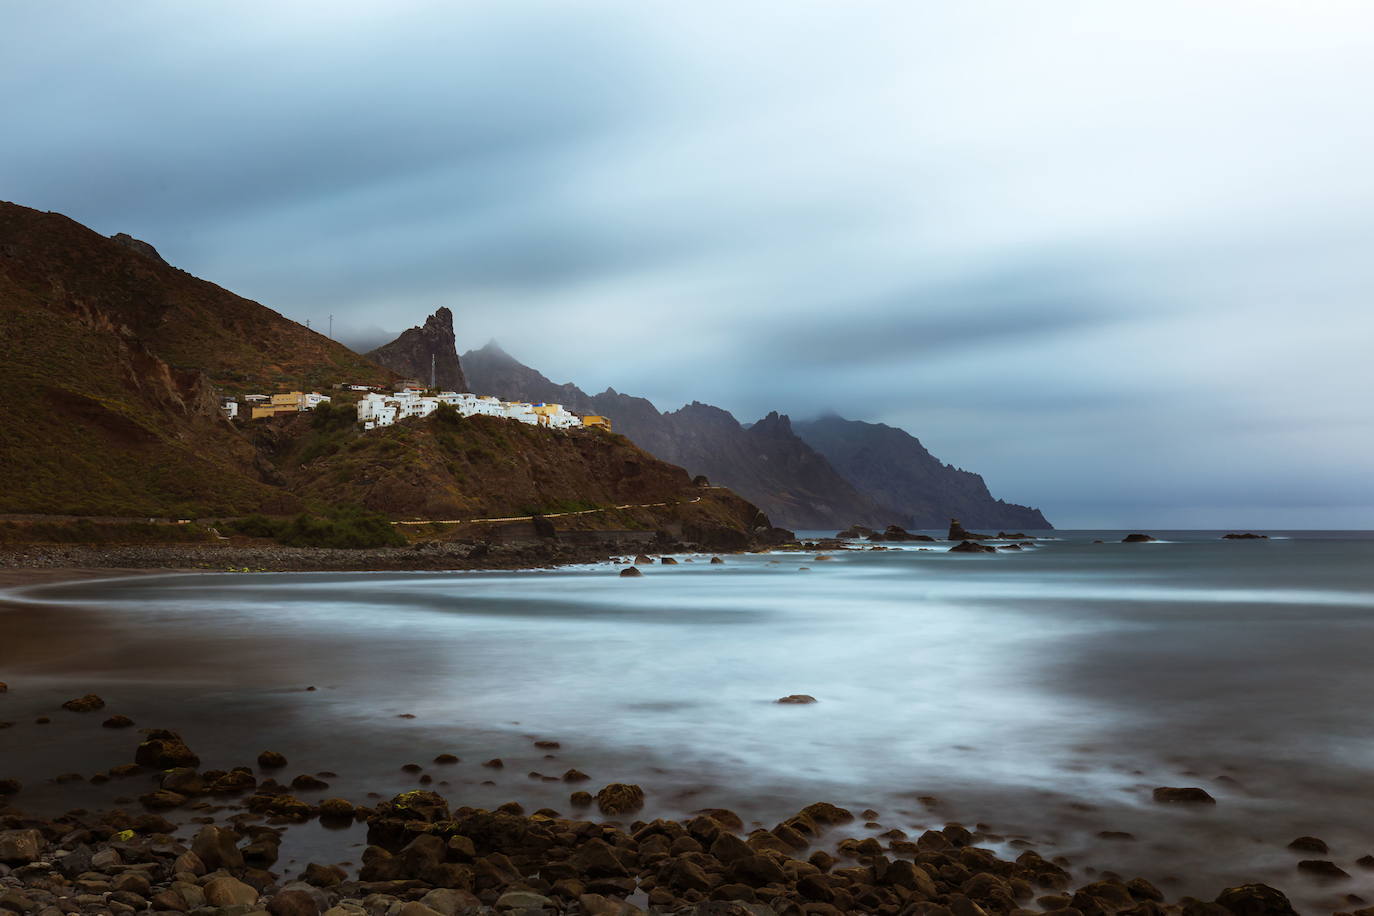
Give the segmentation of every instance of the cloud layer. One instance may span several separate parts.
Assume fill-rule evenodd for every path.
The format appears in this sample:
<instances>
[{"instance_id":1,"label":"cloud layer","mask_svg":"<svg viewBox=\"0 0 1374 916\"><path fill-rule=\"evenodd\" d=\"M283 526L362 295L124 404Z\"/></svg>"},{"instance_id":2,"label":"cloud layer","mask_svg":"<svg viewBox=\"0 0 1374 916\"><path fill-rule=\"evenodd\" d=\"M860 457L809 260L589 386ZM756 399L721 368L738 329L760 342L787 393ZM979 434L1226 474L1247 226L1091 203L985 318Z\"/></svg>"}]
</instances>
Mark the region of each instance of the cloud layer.
<instances>
[{"instance_id":1,"label":"cloud layer","mask_svg":"<svg viewBox=\"0 0 1374 916\"><path fill-rule=\"evenodd\" d=\"M645 394L665 409L699 398L751 419L772 408L804 417L824 409L905 426L945 460L983 472L999 496L1038 505L1059 525L1374 527L1374 376L1368 354L1374 339L1374 124L1362 100L1374 81L1374 16L1359 2L1074 2L659 4L587 1L458 8L450 4L140 4L115 12L78 1L30 4L10 13L0 39L0 74L9 88L0 195L152 241L171 262L322 328L331 313L339 338L398 331L442 304L455 309L460 339L476 347L491 337L554 379Z\"/></svg>"}]
</instances>

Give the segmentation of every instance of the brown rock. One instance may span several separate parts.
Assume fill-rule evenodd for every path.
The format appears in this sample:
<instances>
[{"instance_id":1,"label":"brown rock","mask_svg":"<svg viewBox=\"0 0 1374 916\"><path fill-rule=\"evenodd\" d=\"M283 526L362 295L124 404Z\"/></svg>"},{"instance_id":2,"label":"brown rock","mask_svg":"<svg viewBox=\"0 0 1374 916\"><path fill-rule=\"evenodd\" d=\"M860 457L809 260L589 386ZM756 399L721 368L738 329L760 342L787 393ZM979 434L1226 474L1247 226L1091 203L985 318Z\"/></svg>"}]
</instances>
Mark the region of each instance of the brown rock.
<instances>
[{"instance_id":1,"label":"brown rock","mask_svg":"<svg viewBox=\"0 0 1374 916\"><path fill-rule=\"evenodd\" d=\"M259 892L250 885L229 876L214 877L206 882L203 888L206 901L210 905L223 907L257 903Z\"/></svg>"},{"instance_id":2,"label":"brown rock","mask_svg":"<svg viewBox=\"0 0 1374 916\"><path fill-rule=\"evenodd\" d=\"M121 714L117 714L108 718L101 723L103 727L114 729L132 727L135 723L132 719Z\"/></svg>"},{"instance_id":3,"label":"brown rock","mask_svg":"<svg viewBox=\"0 0 1374 916\"><path fill-rule=\"evenodd\" d=\"M322 801L319 807L319 813L322 818L349 819L353 817L356 809L353 804L343 798L330 798Z\"/></svg>"},{"instance_id":4,"label":"brown rock","mask_svg":"<svg viewBox=\"0 0 1374 916\"><path fill-rule=\"evenodd\" d=\"M301 874L301 881L316 887L332 887L341 883L347 876L346 870L336 866L328 865L321 865L313 862L308 864Z\"/></svg>"},{"instance_id":5,"label":"brown rock","mask_svg":"<svg viewBox=\"0 0 1374 916\"><path fill-rule=\"evenodd\" d=\"M1300 836L1291 841L1286 848L1298 851L1325 854L1329 852L1328 845L1322 840L1318 838L1310 836Z\"/></svg>"},{"instance_id":6,"label":"brown rock","mask_svg":"<svg viewBox=\"0 0 1374 916\"><path fill-rule=\"evenodd\" d=\"M1275 888L1262 884L1248 884L1224 889L1216 899L1216 903L1237 916L1298 916L1286 896Z\"/></svg>"},{"instance_id":7,"label":"brown rock","mask_svg":"<svg viewBox=\"0 0 1374 916\"><path fill-rule=\"evenodd\" d=\"M156 769L166 769L180 767L199 767L200 758L189 748L178 734L172 731L156 729L148 732L146 739L138 746L134 761L140 765Z\"/></svg>"},{"instance_id":8,"label":"brown rock","mask_svg":"<svg viewBox=\"0 0 1374 916\"><path fill-rule=\"evenodd\" d=\"M641 571L636 566L631 566L621 570L618 575L621 577L639 577L643 575Z\"/></svg>"},{"instance_id":9,"label":"brown rock","mask_svg":"<svg viewBox=\"0 0 1374 916\"><path fill-rule=\"evenodd\" d=\"M645 799L643 791L638 785L615 783L606 786L597 793L596 800L599 810L607 816L615 816L632 813L642 809Z\"/></svg>"},{"instance_id":10,"label":"brown rock","mask_svg":"<svg viewBox=\"0 0 1374 916\"><path fill-rule=\"evenodd\" d=\"M62 704L62 708L76 712L88 712L98 710L105 706L105 701L97 695L93 694L89 694L76 698L67 701Z\"/></svg>"},{"instance_id":11,"label":"brown rock","mask_svg":"<svg viewBox=\"0 0 1374 916\"><path fill-rule=\"evenodd\" d=\"M19 780L11 778L0 779L0 796L6 796L16 794L21 790L22 785Z\"/></svg>"},{"instance_id":12,"label":"brown rock","mask_svg":"<svg viewBox=\"0 0 1374 916\"><path fill-rule=\"evenodd\" d=\"M268 901L267 910L274 916L318 916L319 908L313 896L305 891L301 890L285 890L277 893Z\"/></svg>"},{"instance_id":13,"label":"brown rock","mask_svg":"<svg viewBox=\"0 0 1374 916\"><path fill-rule=\"evenodd\" d=\"M37 860L44 845L42 834L37 829L25 829L21 830L9 830L0 832L0 862L12 865L23 865Z\"/></svg>"},{"instance_id":14,"label":"brown rock","mask_svg":"<svg viewBox=\"0 0 1374 916\"><path fill-rule=\"evenodd\" d=\"M237 846L237 837L229 831L210 825L205 825L198 831L191 844L191 851L199 857L208 871L243 868L244 858Z\"/></svg>"},{"instance_id":15,"label":"brown rock","mask_svg":"<svg viewBox=\"0 0 1374 916\"><path fill-rule=\"evenodd\" d=\"M279 752L269 750L261 752L258 756L257 761L259 767L266 769L272 769L284 767L287 763L287 758Z\"/></svg>"},{"instance_id":16,"label":"brown rock","mask_svg":"<svg viewBox=\"0 0 1374 916\"><path fill-rule=\"evenodd\" d=\"M328 783L310 774L301 774L292 779L291 784L292 788L298 791L318 791L328 788Z\"/></svg>"},{"instance_id":17,"label":"brown rock","mask_svg":"<svg viewBox=\"0 0 1374 916\"><path fill-rule=\"evenodd\" d=\"M782 697L775 701L777 704L788 704L797 705L812 704L817 702L816 698L809 695L795 694Z\"/></svg>"},{"instance_id":18,"label":"brown rock","mask_svg":"<svg viewBox=\"0 0 1374 916\"><path fill-rule=\"evenodd\" d=\"M500 758L492 758L482 763L481 765L488 768L499 769L504 767L504 761Z\"/></svg>"},{"instance_id":19,"label":"brown rock","mask_svg":"<svg viewBox=\"0 0 1374 916\"><path fill-rule=\"evenodd\" d=\"M460 762L460 758L450 753L443 753L436 756L433 762L437 764L455 764Z\"/></svg>"}]
</instances>

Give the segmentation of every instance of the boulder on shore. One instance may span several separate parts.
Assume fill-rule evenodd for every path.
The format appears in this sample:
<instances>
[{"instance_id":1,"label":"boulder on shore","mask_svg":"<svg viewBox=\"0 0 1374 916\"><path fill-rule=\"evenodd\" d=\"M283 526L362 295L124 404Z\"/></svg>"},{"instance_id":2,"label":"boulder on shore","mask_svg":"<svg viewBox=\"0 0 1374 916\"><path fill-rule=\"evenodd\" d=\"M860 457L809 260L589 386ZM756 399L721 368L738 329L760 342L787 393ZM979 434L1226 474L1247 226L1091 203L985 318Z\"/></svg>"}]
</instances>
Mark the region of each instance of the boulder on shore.
<instances>
[{"instance_id":1,"label":"boulder on shore","mask_svg":"<svg viewBox=\"0 0 1374 916\"><path fill-rule=\"evenodd\" d=\"M1257 883L1228 888L1222 891L1214 902L1237 916L1298 916L1287 897L1280 891L1270 886Z\"/></svg>"},{"instance_id":2,"label":"boulder on shore","mask_svg":"<svg viewBox=\"0 0 1374 916\"><path fill-rule=\"evenodd\" d=\"M620 571L619 576L622 577L639 577L643 575L641 571L636 566L630 566Z\"/></svg>"}]
</instances>

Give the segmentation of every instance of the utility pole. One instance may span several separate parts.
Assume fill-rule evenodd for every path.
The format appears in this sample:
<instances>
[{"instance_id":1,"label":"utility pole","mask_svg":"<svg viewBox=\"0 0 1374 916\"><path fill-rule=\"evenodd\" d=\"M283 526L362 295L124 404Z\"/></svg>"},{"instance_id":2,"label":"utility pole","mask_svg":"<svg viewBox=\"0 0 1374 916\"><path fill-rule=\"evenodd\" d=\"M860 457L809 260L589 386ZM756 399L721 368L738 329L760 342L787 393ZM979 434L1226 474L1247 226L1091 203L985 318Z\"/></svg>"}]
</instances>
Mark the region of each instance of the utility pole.
<instances>
[{"instance_id":1,"label":"utility pole","mask_svg":"<svg viewBox=\"0 0 1374 916\"><path fill-rule=\"evenodd\" d=\"M331 312L329 316L329 336L332 340L332 322L334 317Z\"/></svg>"},{"instance_id":2,"label":"utility pole","mask_svg":"<svg viewBox=\"0 0 1374 916\"><path fill-rule=\"evenodd\" d=\"M436 362L436 355L432 351L431 358L431 390L435 390L437 387Z\"/></svg>"}]
</instances>

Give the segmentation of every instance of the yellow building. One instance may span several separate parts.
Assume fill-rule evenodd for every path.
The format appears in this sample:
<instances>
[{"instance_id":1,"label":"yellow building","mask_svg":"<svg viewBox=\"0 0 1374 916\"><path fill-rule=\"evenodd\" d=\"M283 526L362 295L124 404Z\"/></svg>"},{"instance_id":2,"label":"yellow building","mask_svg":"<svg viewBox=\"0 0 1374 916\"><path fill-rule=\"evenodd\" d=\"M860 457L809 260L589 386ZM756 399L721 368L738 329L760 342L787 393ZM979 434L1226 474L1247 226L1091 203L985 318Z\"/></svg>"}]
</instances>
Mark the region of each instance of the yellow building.
<instances>
[{"instance_id":1,"label":"yellow building","mask_svg":"<svg viewBox=\"0 0 1374 916\"><path fill-rule=\"evenodd\" d=\"M251 418L256 419L275 416L279 414L295 413L300 411L300 407L292 403L275 403L269 405L253 406L252 411Z\"/></svg>"},{"instance_id":2,"label":"yellow building","mask_svg":"<svg viewBox=\"0 0 1374 916\"><path fill-rule=\"evenodd\" d=\"M609 432L612 431L612 424L610 420L604 416L594 415L582 416L582 424L584 428L598 428L603 429Z\"/></svg>"},{"instance_id":3,"label":"yellow building","mask_svg":"<svg viewBox=\"0 0 1374 916\"><path fill-rule=\"evenodd\" d=\"M304 406L306 395L300 391L294 391L286 393L276 393L271 396L271 404L275 407L291 406L298 411Z\"/></svg>"}]
</instances>

